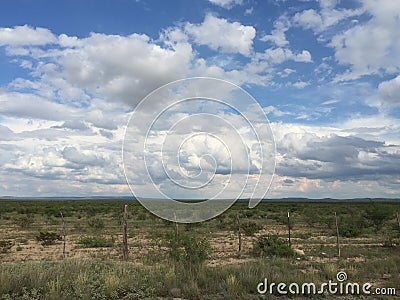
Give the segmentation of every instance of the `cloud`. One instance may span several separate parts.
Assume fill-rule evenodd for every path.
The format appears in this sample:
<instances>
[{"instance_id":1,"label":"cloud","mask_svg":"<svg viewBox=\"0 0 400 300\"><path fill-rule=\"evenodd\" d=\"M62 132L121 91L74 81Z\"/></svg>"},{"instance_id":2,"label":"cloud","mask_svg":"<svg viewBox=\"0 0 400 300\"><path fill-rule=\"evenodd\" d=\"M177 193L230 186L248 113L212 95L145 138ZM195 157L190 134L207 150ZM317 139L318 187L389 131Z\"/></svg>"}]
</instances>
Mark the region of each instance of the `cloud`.
<instances>
[{"instance_id":1,"label":"cloud","mask_svg":"<svg viewBox=\"0 0 400 300\"><path fill-rule=\"evenodd\" d=\"M338 1L331 0L326 1L320 1L321 10L317 11L318 10L310 9L304 10L295 14L292 19L294 25L300 26L301 28L312 30L316 34L320 34L341 22L350 18L361 15L365 12L365 8L345 9L334 9Z\"/></svg>"},{"instance_id":2,"label":"cloud","mask_svg":"<svg viewBox=\"0 0 400 300\"><path fill-rule=\"evenodd\" d=\"M309 82L299 81L298 81L294 83L293 82L293 86L299 89L302 89L307 86L311 84Z\"/></svg>"},{"instance_id":3,"label":"cloud","mask_svg":"<svg viewBox=\"0 0 400 300\"><path fill-rule=\"evenodd\" d=\"M239 5L243 4L243 0L209 0L209 2L213 4L227 9L231 9L233 7L237 5Z\"/></svg>"},{"instance_id":4,"label":"cloud","mask_svg":"<svg viewBox=\"0 0 400 300\"><path fill-rule=\"evenodd\" d=\"M388 0L377 1L373 0L364 0L363 7L371 18L366 23L361 23L339 34L335 35L329 45L335 50L335 57L340 64L350 66L350 70L338 76L336 80L353 80L365 75L384 73L391 74L399 71L400 67L400 32L398 29L400 26L400 18L398 17L400 12L400 2Z\"/></svg>"},{"instance_id":5,"label":"cloud","mask_svg":"<svg viewBox=\"0 0 400 300\"><path fill-rule=\"evenodd\" d=\"M389 104L396 105L400 105L400 75L388 81L385 81L379 84L378 89L379 95L383 101L384 101Z\"/></svg>"},{"instance_id":6,"label":"cloud","mask_svg":"<svg viewBox=\"0 0 400 300\"><path fill-rule=\"evenodd\" d=\"M244 14L247 16L252 15L254 11L254 8L252 7L247 9L246 9Z\"/></svg>"},{"instance_id":7,"label":"cloud","mask_svg":"<svg viewBox=\"0 0 400 300\"><path fill-rule=\"evenodd\" d=\"M260 40L266 42L268 41L273 43L277 46L280 47L287 46L289 43L287 39L286 38L285 32L289 29L291 25L289 19L286 15L282 15L282 16L278 18L278 20L274 22L274 28L271 33L270 35L265 35L260 38Z\"/></svg>"},{"instance_id":8,"label":"cloud","mask_svg":"<svg viewBox=\"0 0 400 300\"><path fill-rule=\"evenodd\" d=\"M328 100L321 103L321 105L329 105L334 104L340 102L340 100L334 99L330 99L332 100Z\"/></svg>"},{"instance_id":9,"label":"cloud","mask_svg":"<svg viewBox=\"0 0 400 300\"><path fill-rule=\"evenodd\" d=\"M326 9L326 8L331 9L333 8L338 4L339 0L319 0L320 6L321 8Z\"/></svg>"},{"instance_id":10,"label":"cloud","mask_svg":"<svg viewBox=\"0 0 400 300\"><path fill-rule=\"evenodd\" d=\"M282 111L277 108L273 106L268 106L263 108L264 111L267 115L272 113L275 116L279 117L290 114L290 113Z\"/></svg>"},{"instance_id":11,"label":"cloud","mask_svg":"<svg viewBox=\"0 0 400 300\"><path fill-rule=\"evenodd\" d=\"M317 179L330 181L363 180L385 180L387 176L391 176L400 177L398 158L400 158L399 145L394 147L377 140L368 140L355 136L342 136L328 132L322 133L323 132L316 133L312 127L302 127L303 131L293 132L288 131L288 125L282 127L275 124L274 131L278 130L279 134L276 134L277 147L280 157L277 168L278 175L296 178L303 177L310 179Z\"/></svg>"},{"instance_id":12,"label":"cloud","mask_svg":"<svg viewBox=\"0 0 400 300\"><path fill-rule=\"evenodd\" d=\"M164 48L152 42L147 36L135 34L126 37L114 35L92 34L91 36L80 41L80 46L63 51L58 59L62 67L62 74L68 82L82 89L88 89L94 93L100 93L107 96L112 101L117 101L132 105L138 103L143 97L154 89L173 80L181 78L188 73L193 55L190 44L184 43L177 44L172 48Z\"/></svg>"},{"instance_id":13,"label":"cloud","mask_svg":"<svg viewBox=\"0 0 400 300\"><path fill-rule=\"evenodd\" d=\"M6 141L12 139L14 135L14 133L11 129L6 126L4 126L0 124L0 141Z\"/></svg>"},{"instance_id":14,"label":"cloud","mask_svg":"<svg viewBox=\"0 0 400 300\"><path fill-rule=\"evenodd\" d=\"M62 155L64 159L80 167L91 166L102 166L104 163L104 159L103 159L99 157L91 151L87 154L83 153L79 151L74 147L65 147L62 152Z\"/></svg>"},{"instance_id":15,"label":"cloud","mask_svg":"<svg viewBox=\"0 0 400 300\"><path fill-rule=\"evenodd\" d=\"M46 120L65 120L72 114L77 110L70 108L66 109L66 107L60 104L53 102L47 100L43 98L32 94L14 93L4 93L0 95L0 113L4 115L9 116L27 118L34 118Z\"/></svg>"},{"instance_id":16,"label":"cloud","mask_svg":"<svg viewBox=\"0 0 400 300\"><path fill-rule=\"evenodd\" d=\"M302 52L298 53L293 53L290 49L282 48L267 48L264 53L257 53L256 56L259 60L265 60L271 63L275 64L279 64L289 60L292 60L296 62L312 62L311 53L307 50L303 50Z\"/></svg>"},{"instance_id":17,"label":"cloud","mask_svg":"<svg viewBox=\"0 0 400 300\"><path fill-rule=\"evenodd\" d=\"M245 26L238 22L230 22L223 18L219 18L211 14L207 14L202 24L195 24L187 23L185 27L185 32L191 36L198 45L206 45L210 48L216 51L220 51L226 53L239 53L245 56L249 56L251 53L253 44L253 40L256 34L255 28L251 26Z\"/></svg>"},{"instance_id":18,"label":"cloud","mask_svg":"<svg viewBox=\"0 0 400 300\"><path fill-rule=\"evenodd\" d=\"M48 29L39 27L33 28L27 25L22 26L16 26L13 28L0 28L0 46L38 46L57 43L57 39L55 35Z\"/></svg>"},{"instance_id":19,"label":"cloud","mask_svg":"<svg viewBox=\"0 0 400 300\"><path fill-rule=\"evenodd\" d=\"M296 15L293 18L294 22L306 29L310 29L319 30L321 29L323 23L322 18L315 10L311 9L294 14Z\"/></svg>"},{"instance_id":20,"label":"cloud","mask_svg":"<svg viewBox=\"0 0 400 300\"><path fill-rule=\"evenodd\" d=\"M78 120L67 120L61 125L54 126L51 128L64 128L68 129L77 130L81 131L89 129L89 127L84 121Z\"/></svg>"},{"instance_id":21,"label":"cloud","mask_svg":"<svg viewBox=\"0 0 400 300\"><path fill-rule=\"evenodd\" d=\"M17 78L0 90L0 163L2 171L0 175L0 192L14 194L56 195L128 193L123 176L120 150L128 114L141 99L155 88L170 81L193 75L211 76L230 80L240 84L274 85L273 76L290 76L293 86L302 88L310 82L298 76L293 62L308 63L314 61L308 49L289 49L286 31L292 25L308 27L300 13L297 20L282 17L277 20L271 33L262 39L274 43L273 47L255 53L253 46L256 28L207 14L201 24L184 23L162 31L159 39L155 40L144 34L114 35L95 33L82 38L62 34L57 37L48 30L34 29L26 26L13 32L13 38L7 37L6 54L29 73L27 78ZM302 119L312 119L316 109L310 112L306 106L293 112L288 110L283 99L279 99L283 103L266 106L263 111L276 117L293 117L298 124L273 123L278 149L278 182L289 190L280 190L280 197L289 191L311 195L320 189L329 190L332 195L375 188L374 193L396 193L398 186L388 183L388 177L393 183L399 178L399 121L380 114L366 119L357 114L330 127L301 125ZM171 160L166 169L183 182L189 178L181 176L183 171L194 176L201 166L206 173L196 179L200 182L207 178L206 174L214 170L214 162L206 154L215 156L217 178L222 184L230 173L228 152L215 140L199 137L184 145L180 154L182 171L173 162L175 152L165 152ZM232 187L238 188L241 182L238 176L250 169L254 174L260 167L252 138L234 114L220 114L223 118L236 126L238 131L245 133L248 144L241 148L237 147L238 138L225 132L229 127L199 120L194 123L222 134L234 149L231 156L240 159L247 150L253 155L251 160L238 160L232 173ZM310 29L319 34L318 24L324 30L352 13L336 9L333 2L320 1L321 11L309 12L309 17L320 17L322 24L309 19ZM379 96L387 103L398 104L398 77L381 83L378 88ZM165 174L157 161L159 153L150 153L150 171L156 175L157 183L172 194L175 188L165 184ZM174 111L152 138L155 145L159 145L167 130L181 117L188 115L188 111ZM147 170L134 169L136 185L145 191L149 184L144 181ZM202 57L196 45L205 45L220 53L212 57ZM333 104L342 94L327 94L319 100L324 106ZM171 145L178 145L184 135L178 131L170 135ZM21 39L25 31L38 36L47 34L48 38ZM247 56L240 64L232 53ZM162 98L147 110L154 111L162 102ZM378 18L373 16L366 23L355 25L364 27ZM353 180L359 183L359 189L350 188ZM139 128L136 139L143 139ZM334 184L343 188L336 191L332 188ZM143 159L143 150L140 155L134 162ZM219 187L215 183L209 191ZM0 42L6 39L0 33ZM392 61L392 67L396 68L396 61ZM352 38L349 34L344 41ZM388 18L389 26L393 20Z\"/></svg>"},{"instance_id":22,"label":"cloud","mask_svg":"<svg viewBox=\"0 0 400 300\"><path fill-rule=\"evenodd\" d=\"M109 101L130 107L134 107L142 98L156 88L171 81L186 77L190 72L195 55L190 44L183 41L171 43L167 45L158 44L145 35L133 34L128 36L110 35L93 33L88 37L79 39L75 37L70 37L64 34L60 35L60 45L55 45L45 50L37 48L22 48L30 51L23 54L36 63L32 68L33 79L29 80L17 78L8 86L15 90L31 90L40 97L50 99L55 99L70 106L87 107L93 95L100 95ZM20 51L15 52L8 52L8 55L17 57L21 55Z\"/></svg>"},{"instance_id":23,"label":"cloud","mask_svg":"<svg viewBox=\"0 0 400 300\"><path fill-rule=\"evenodd\" d=\"M286 184L290 185L294 183L294 181L290 179L287 178L283 180L284 184Z\"/></svg>"}]
</instances>

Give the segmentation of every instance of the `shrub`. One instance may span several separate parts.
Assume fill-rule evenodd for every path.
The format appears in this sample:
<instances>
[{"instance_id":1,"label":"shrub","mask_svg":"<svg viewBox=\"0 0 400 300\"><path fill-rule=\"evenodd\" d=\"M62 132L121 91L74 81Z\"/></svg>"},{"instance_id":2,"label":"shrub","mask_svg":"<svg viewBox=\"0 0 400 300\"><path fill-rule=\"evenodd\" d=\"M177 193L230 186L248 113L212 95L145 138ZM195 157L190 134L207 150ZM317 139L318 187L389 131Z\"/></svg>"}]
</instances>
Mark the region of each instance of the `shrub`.
<instances>
[{"instance_id":1,"label":"shrub","mask_svg":"<svg viewBox=\"0 0 400 300\"><path fill-rule=\"evenodd\" d=\"M216 219L217 221L217 228L223 230L237 230L237 224L234 218L235 217L231 217L225 214L220 216Z\"/></svg>"},{"instance_id":2,"label":"shrub","mask_svg":"<svg viewBox=\"0 0 400 300\"><path fill-rule=\"evenodd\" d=\"M287 243L276 235L262 235L254 242L253 247L253 252L256 256L260 256L262 257L266 256L270 256L289 257L294 255L294 252Z\"/></svg>"},{"instance_id":3,"label":"shrub","mask_svg":"<svg viewBox=\"0 0 400 300\"><path fill-rule=\"evenodd\" d=\"M24 244L25 245L29 243L27 242L29 242L27 238L18 238L16 241L20 244Z\"/></svg>"},{"instance_id":4,"label":"shrub","mask_svg":"<svg viewBox=\"0 0 400 300\"><path fill-rule=\"evenodd\" d=\"M0 240L0 253L6 253L10 252L13 245L13 242L8 240Z\"/></svg>"},{"instance_id":5,"label":"shrub","mask_svg":"<svg viewBox=\"0 0 400 300\"><path fill-rule=\"evenodd\" d=\"M385 222L386 221L391 219L394 213L394 211L389 207L387 207L383 205L374 204L370 206L365 210L366 216L366 217L372 224L375 228L377 230L381 229L381 228Z\"/></svg>"},{"instance_id":6,"label":"shrub","mask_svg":"<svg viewBox=\"0 0 400 300\"><path fill-rule=\"evenodd\" d=\"M85 237L81 237L78 242L79 245L83 248L96 248L109 247L113 247L115 243L115 239L112 237L111 239L107 239L103 237L87 236Z\"/></svg>"},{"instance_id":7,"label":"shrub","mask_svg":"<svg viewBox=\"0 0 400 300\"><path fill-rule=\"evenodd\" d=\"M385 238L385 239L383 243L383 247L389 247L387 248L396 247L396 245L397 245L393 236L389 235Z\"/></svg>"},{"instance_id":8,"label":"shrub","mask_svg":"<svg viewBox=\"0 0 400 300\"><path fill-rule=\"evenodd\" d=\"M367 220L364 216L362 211L352 211L349 213L344 215L340 215L339 218L339 232L341 236L346 237L357 237L365 233L369 225Z\"/></svg>"},{"instance_id":9,"label":"shrub","mask_svg":"<svg viewBox=\"0 0 400 300\"><path fill-rule=\"evenodd\" d=\"M15 224L21 227L22 228L29 228L34 222L34 217L32 215L28 215L26 216L22 216L14 220Z\"/></svg>"},{"instance_id":10,"label":"shrub","mask_svg":"<svg viewBox=\"0 0 400 300\"><path fill-rule=\"evenodd\" d=\"M249 236L252 236L263 228L263 226L259 224L255 223L257 222L248 221L241 224L241 228L243 231L243 233Z\"/></svg>"},{"instance_id":11,"label":"shrub","mask_svg":"<svg viewBox=\"0 0 400 300\"><path fill-rule=\"evenodd\" d=\"M346 237L356 237L360 236L363 232L363 228L352 222L350 221L352 220L344 219L339 225L339 231L341 236Z\"/></svg>"},{"instance_id":12,"label":"shrub","mask_svg":"<svg viewBox=\"0 0 400 300\"><path fill-rule=\"evenodd\" d=\"M62 239L60 235L54 232L39 232L39 235L36 236L36 239L39 243L40 241L43 246L54 245L57 240L61 240Z\"/></svg>"},{"instance_id":13,"label":"shrub","mask_svg":"<svg viewBox=\"0 0 400 300\"><path fill-rule=\"evenodd\" d=\"M189 234L180 234L178 238L176 237L174 233L167 233L165 237L165 244L168 249L168 254L171 259L175 261L179 261L184 263L190 266L197 266L203 263L207 258L210 252L211 248L210 244L208 240L204 238L200 238L188 235Z\"/></svg>"},{"instance_id":14,"label":"shrub","mask_svg":"<svg viewBox=\"0 0 400 300\"><path fill-rule=\"evenodd\" d=\"M93 228L94 229L103 229L105 226L104 221L100 218L92 218L88 220L88 223L89 227Z\"/></svg>"}]
</instances>

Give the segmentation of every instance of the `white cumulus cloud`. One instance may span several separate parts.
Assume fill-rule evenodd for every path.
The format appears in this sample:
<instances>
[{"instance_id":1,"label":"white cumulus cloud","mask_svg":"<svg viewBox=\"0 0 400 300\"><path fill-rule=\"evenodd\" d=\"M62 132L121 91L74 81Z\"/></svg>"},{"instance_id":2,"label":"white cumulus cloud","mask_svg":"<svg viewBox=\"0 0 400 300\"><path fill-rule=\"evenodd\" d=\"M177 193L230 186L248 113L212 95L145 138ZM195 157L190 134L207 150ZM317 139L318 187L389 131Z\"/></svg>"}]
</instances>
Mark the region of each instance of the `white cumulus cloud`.
<instances>
[{"instance_id":1,"label":"white cumulus cloud","mask_svg":"<svg viewBox=\"0 0 400 300\"><path fill-rule=\"evenodd\" d=\"M400 17L400 1L384 0L379 1L373 0L363 0L364 8L371 17L366 23L361 23L345 31L334 36L330 44L335 51L335 56L339 63L351 66L348 72L338 76L337 80L347 80L356 79L364 75L376 74L384 72L390 74L396 72L400 69Z\"/></svg>"},{"instance_id":2,"label":"white cumulus cloud","mask_svg":"<svg viewBox=\"0 0 400 300\"><path fill-rule=\"evenodd\" d=\"M202 24L195 24L187 23L184 30L191 36L197 44L206 45L216 51L220 51L226 53L239 53L248 57L251 53L253 44L253 40L256 34L256 29L252 26L247 26L237 22L230 22L223 18L219 18L211 14L207 14Z\"/></svg>"},{"instance_id":3,"label":"white cumulus cloud","mask_svg":"<svg viewBox=\"0 0 400 300\"><path fill-rule=\"evenodd\" d=\"M0 28L0 46L11 46L34 45L44 45L58 42L56 36L48 29L39 27L33 28L27 25L23 26L16 26L13 28Z\"/></svg>"}]
</instances>

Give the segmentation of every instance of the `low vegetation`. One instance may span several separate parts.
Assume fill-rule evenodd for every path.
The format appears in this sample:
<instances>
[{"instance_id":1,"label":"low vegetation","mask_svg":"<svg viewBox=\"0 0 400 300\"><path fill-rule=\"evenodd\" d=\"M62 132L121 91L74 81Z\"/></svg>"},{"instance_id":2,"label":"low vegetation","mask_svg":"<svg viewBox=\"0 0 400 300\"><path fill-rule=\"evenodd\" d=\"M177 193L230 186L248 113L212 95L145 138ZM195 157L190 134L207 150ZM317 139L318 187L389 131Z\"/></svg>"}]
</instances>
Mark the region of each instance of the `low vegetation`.
<instances>
[{"instance_id":1,"label":"low vegetation","mask_svg":"<svg viewBox=\"0 0 400 300\"><path fill-rule=\"evenodd\" d=\"M203 223L187 225L176 224L162 220L149 213L136 202L129 203L128 233L129 256L127 261L122 261L122 231L121 214L125 201L7 201L1 200L0 208L0 299L170 299L174 298L193 299L259 299L256 287L265 278L275 282L310 282L321 283L335 279L338 271L345 270L350 280L356 282L371 282L374 286L400 288L400 259L399 255L400 229L395 213L400 211L400 202L323 202L313 203L291 202L265 202L253 209L247 208L247 202L238 202L222 215ZM337 212L341 246L341 258L337 254L334 212ZM291 216L291 247L288 242L287 211ZM237 215L240 219L242 246L239 254ZM59 241L66 230L66 259L63 259L63 243ZM268 298L283 299L276 294ZM336 299L326 294L323 299ZM342 297L346 299L360 299L356 297Z\"/></svg>"},{"instance_id":2,"label":"low vegetation","mask_svg":"<svg viewBox=\"0 0 400 300\"><path fill-rule=\"evenodd\" d=\"M36 236L36 240L42 244L44 246L54 245L56 242L62 239L60 235L55 232L50 232L46 231L44 232L38 232L40 233Z\"/></svg>"},{"instance_id":3,"label":"low vegetation","mask_svg":"<svg viewBox=\"0 0 400 300\"><path fill-rule=\"evenodd\" d=\"M253 246L253 252L256 256L267 257L272 257L276 256L281 257L290 257L294 255L293 249L288 245L287 241L280 238L276 235L263 235L258 237Z\"/></svg>"},{"instance_id":4,"label":"low vegetation","mask_svg":"<svg viewBox=\"0 0 400 300\"><path fill-rule=\"evenodd\" d=\"M249 221L248 221L241 224L241 229L243 232L245 234L249 236L253 236L263 228L264 227L260 224L255 222Z\"/></svg>"},{"instance_id":5,"label":"low vegetation","mask_svg":"<svg viewBox=\"0 0 400 300\"><path fill-rule=\"evenodd\" d=\"M86 237L81 237L78 241L78 245L79 245L83 248L96 248L109 247L113 247L115 244L115 239L113 238L108 239L100 236L84 236Z\"/></svg>"},{"instance_id":6,"label":"low vegetation","mask_svg":"<svg viewBox=\"0 0 400 300\"><path fill-rule=\"evenodd\" d=\"M0 240L0 253L6 253L10 252L13 245L13 242L8 240Z\"/></svg>"}]
</instances>

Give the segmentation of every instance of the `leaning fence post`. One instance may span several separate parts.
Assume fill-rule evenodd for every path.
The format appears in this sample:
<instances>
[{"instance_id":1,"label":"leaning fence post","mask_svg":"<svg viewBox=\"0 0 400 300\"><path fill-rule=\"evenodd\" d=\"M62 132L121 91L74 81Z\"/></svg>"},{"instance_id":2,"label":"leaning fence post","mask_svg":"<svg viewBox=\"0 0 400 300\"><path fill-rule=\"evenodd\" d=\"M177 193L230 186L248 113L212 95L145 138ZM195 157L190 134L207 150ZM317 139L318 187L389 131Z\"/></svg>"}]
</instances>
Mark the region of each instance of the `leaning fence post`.
<instances>
[{"instance_id":1,"label":"leaning fence post","mask_svg":"<svg viewBox=\"0 0 400 300\"><path fill-rule=\"evenodd\" d=\"M66 257L66 228L64 219L62 211L60 211L62 222L63 241L63 249L62 251L63 259L67 258Z\"/></svg>"},{"instance_id":2,"label":"leaning fence post","mask_svg":"<svg viewBox=\"0 0 400 300\"><path fill-rule=\"evenodd\" d=\"M128 210L128 205L126 205L124 206L123 223L123 259L126 260L128 259L128 245L127 228Z\"/></svg>"},{"instance_id":3,"label":"leaning fence post","mask_svg":"<svg viewBox=\"0 0 400 300\"><path fill-rule=\"evenodd\" d=\"M291 247L291 228L290 217L290 213L288 210L287 214L288 224L288 239L289 247Z\"/></svg>"},{"instance_id":4,"label":"leaning fence post","mask_svg":"<svg viewBox=\"0 0 400 300\"><path fill-rule=\"evenodd\" d=\"M340 250L340 246L339 233L338 221L336 212L334 212L335 218L336 229L337 239L337 250L338 256L340 259L341 254Z\"/></svg>"}]
</instances>

